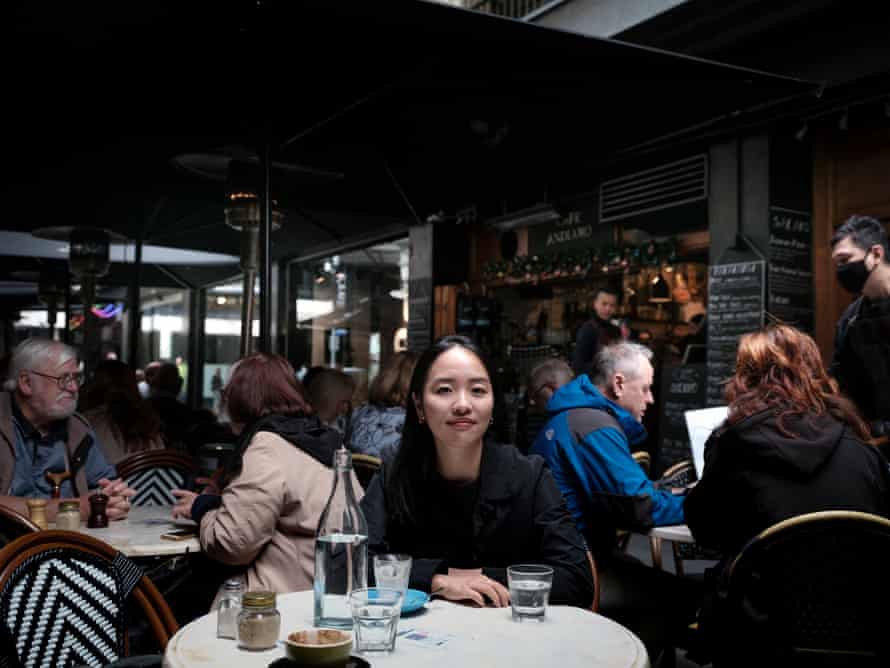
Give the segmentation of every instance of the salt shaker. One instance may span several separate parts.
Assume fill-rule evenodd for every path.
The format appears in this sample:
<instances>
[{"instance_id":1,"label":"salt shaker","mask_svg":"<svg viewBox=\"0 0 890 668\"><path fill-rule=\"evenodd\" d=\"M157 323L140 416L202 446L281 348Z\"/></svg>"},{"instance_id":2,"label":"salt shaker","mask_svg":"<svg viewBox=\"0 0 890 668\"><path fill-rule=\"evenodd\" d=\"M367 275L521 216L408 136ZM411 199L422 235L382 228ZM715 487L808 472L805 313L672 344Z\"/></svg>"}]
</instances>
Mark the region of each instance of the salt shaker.
<instances>
[{"instance_id":1,"label":"salt shaker","mask_svg":"<svg viewBox=\"0 0 890 668\"><path fill-rule=\"evenodd\" d=\"M88 528L104 528L108 526L108 518L106 513L106 509L109 498L106 494L97 493L89 497L91 509L90 515L87 524Z\"/></svg>"},{"instance_id":2,"label":"salt shaker","mask_svg":"<svg viewBox=\"0 0 890 668\"><path fill-rule=\"evenodd\" d=\"M243 592L243 587L240 579L234 578L226 580L223 586L223 592L218 603L218 618L217 637L222 638L237 639L237 627L238 615L241 609L241 600Z\"/></svg>"}]
</instances>

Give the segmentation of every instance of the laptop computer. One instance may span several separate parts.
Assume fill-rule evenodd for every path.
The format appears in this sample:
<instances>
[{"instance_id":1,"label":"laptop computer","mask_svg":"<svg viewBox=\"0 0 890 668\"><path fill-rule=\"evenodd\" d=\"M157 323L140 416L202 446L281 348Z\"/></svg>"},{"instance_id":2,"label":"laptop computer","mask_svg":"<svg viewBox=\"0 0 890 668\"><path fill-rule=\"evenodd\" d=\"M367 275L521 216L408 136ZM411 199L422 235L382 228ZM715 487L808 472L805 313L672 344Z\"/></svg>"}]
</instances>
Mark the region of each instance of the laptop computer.
<instances>
[{"instance_id":1,"label":"laptop computer","mask_svg":"<svg viewBox=\"0 0 890 668\"><path fill-rule=\"evenodd\" d=\"M719 406L710 408L686 411L684 415L690 440L693 462L696 473L697 479L701 479L704 467L704 454L705 444L713 430L724 422L728 413L728 406Z\"/></svg>"}]
</instances>

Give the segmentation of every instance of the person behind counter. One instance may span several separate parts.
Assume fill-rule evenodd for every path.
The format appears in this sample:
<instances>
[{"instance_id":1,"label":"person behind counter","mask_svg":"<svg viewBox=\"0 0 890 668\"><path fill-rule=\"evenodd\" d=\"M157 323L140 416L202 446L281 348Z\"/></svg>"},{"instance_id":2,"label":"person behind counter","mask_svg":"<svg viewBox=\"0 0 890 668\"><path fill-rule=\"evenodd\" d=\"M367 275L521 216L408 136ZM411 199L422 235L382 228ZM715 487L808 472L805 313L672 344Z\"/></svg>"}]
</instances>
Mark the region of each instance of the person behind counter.
<instances>
[{"instance_id":1,"label":"person behind counter","mask_svg":"<svg viewBox=\"0 0 890 668\"><path fill-rule=\"evenodd\" d=\"M624 338L621 329L610 321L617 308L618 298L617 293L609 288L599 288L595 294L593 302L594 317L585 322L577 331L572 359L572 370L577 377L592 370L595 358L601 348Z\"/></svg>"},{"instance_id":2,"label":"person behind counter","mask_svg":"<svg viewBox=\"0 0 890 668\"><path fill-rule=\"evenodd\" d=\"M479 605L508 606L506 566L519 563L543 563L554 569L551 603L589 607L595 593L585 547L553 479L540 457L523 457L516 448L486 440L485 435L493 421L494 391L490 375L478 346L465 336L448 336L438 340L420 356L413 374L401 446L393 462L387 462L371 483L362 504L369 526L369 544L372 552L400 552L414 557L409 587L430 591L450 600L466 600Z\"/></svg>"}]
</instances>

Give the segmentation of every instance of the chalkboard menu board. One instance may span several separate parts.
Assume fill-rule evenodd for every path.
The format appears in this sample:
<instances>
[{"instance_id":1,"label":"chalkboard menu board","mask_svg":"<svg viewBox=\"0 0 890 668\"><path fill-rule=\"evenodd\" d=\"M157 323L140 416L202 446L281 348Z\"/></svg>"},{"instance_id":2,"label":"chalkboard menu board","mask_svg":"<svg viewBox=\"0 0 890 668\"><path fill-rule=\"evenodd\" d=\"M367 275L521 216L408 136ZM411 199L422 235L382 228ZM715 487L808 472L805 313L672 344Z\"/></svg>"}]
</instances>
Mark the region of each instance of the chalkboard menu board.
<instances>
[{"instance_id":1,"label":"chalkboard menu board","mask_svg":"<svg viewBox=\"0 0 890 668\"><path fill-rule=\"evenodd\" d=\"M738 341L743 334L758 330L763 326L765 299L765 262L760 259L747 262L711 265L709 274L707 325L708 323L707 386L706 401L709 406L724 404L722 393L724 384L734 373Z\"/></svg>"},{"instance_id":2,"label":"chalkboard menu board","mask_svg":"<svg viewBox=\"0 0 890 668\"><path fill-rule=\"evenodd\" d=\"M812 334L814 325L814 299L812 277L812 237L810 214L771 206L770 212L769 271L769 283L768 310L774 317Z\"/></svg>"},{"instance_id":3,"label":"chalkboard menu board","mask_svg":"<svg viewBox=\"0 0 890 668\"><path fill-rule=\"evenodd\" d=\"M690 443L684 413L689 410L705 408L705 392L707 376L705 363L678 366L667 366L662 369L659 396L661 404L659 431L658 471L663 469L678 461L691 458Z\"/></svg>"}]
</instances>

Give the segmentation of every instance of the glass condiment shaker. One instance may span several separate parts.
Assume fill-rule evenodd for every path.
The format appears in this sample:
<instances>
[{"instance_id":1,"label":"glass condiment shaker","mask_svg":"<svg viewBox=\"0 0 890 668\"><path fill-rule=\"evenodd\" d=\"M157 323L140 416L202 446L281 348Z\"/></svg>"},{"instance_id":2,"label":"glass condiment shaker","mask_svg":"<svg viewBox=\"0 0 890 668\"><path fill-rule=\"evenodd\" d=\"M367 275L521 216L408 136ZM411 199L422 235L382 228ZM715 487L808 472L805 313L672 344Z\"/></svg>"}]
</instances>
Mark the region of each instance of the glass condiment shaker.
<instances>
[{"instance_id":1,"label":"glass condiment shaker","mask_svg":"<svg viewBox=\"0 0 890 668\"><path fill-rule=\"evenodd\" d=\"M78 531L80 528L81 517L80 512L80 503L77 501L61 501L59 505L56 517L56 528L59 530L74 531Z\"/></svg>"},{"instance_id":2,"label":"glass condiment shaker","mask_svg":"<svg viewBox=\"0 0 890 668\"><path fill-rule=\"evenodd\" d=\"M243 587L240 579L235 578L224 581L223 592L217 605L218 617L217 637L221 638L238 639L238 616L241 610Z\"/></svg>"},{"instance_id":3,"label":"glass condiment shaker","mask_svg":"<svg viewBox=\"0 0 890 668\"><path fill-rule=\"evenodd\" d=\"M102 493L96 493L89 497L91 509L87 524L89 528L104 528L108 526L108 518L106 512L107 505L109 500L108 496Z\"/></svg>"},{"instance_id":4,"label":"glass condiment shaker","mask_svg":"<svg viewBox=\"0 0 890 668\"><path fill-rule=\"evenodd\" d=\"M46 512L47 499L29 498L26 502L29 514L29 519L41 529L48 529L48 524Z\"/></svg>"},{"instance_id":5,"label":"glass condiment shaker","mask_svg":"<svg viewBox=\"0 0 890 668\"><path fill-rule=\"evenodd\" d=\"M250 650L262 650L271 648L275 646L279 638L281 617L276 607L276 593L268 591L250 591L243 594L242 599L242 608L238 615L238 643L239 647Z\"/></svg>"}]
</instances>

